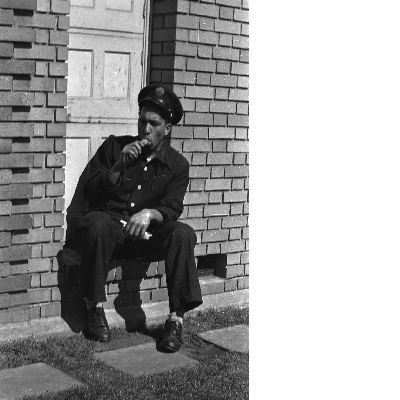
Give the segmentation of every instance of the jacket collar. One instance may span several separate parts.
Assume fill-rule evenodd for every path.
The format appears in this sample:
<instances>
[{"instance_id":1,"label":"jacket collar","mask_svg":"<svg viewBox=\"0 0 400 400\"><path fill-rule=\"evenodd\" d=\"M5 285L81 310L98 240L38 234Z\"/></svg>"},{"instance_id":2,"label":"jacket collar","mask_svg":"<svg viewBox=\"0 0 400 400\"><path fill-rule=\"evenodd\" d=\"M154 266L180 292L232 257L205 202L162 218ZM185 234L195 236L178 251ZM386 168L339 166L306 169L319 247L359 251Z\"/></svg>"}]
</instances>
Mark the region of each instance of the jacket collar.
<instances>
[{"instance_id":1,"label":"jacket collar","mask_svg":"<svg viewBox=\"0 0 400 400\"><path fill-rule=\"evenodd\" d=\"M170 170L172 165L171 156L170 140L168 139L164 139L161 147L157 154L154 158L154 160L157 160L163 163L164 163Z\"/></svg>"}]
</instances>

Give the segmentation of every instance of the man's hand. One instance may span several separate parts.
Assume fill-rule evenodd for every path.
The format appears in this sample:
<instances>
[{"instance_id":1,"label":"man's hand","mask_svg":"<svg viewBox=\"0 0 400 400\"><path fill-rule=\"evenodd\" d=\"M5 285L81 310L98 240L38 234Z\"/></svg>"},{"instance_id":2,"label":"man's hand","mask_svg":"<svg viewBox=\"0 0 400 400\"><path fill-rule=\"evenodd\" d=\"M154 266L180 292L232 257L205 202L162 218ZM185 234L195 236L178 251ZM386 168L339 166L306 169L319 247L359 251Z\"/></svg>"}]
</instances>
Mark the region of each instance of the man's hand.
<instances>
[{"instance_id":1,"label":"man's hand","mask_svg":"<svg viewBox=\"0 0 400 400\"><path fill-rule=\"evenodd\" d=\"M144 236L152 218L152 213L150 209L144 209L139 212L133 215L127 222L127 223L123 229L128 232L129 236L135 241L144 239Z\"/></svg>"},{"instance_id":2,"label":"man's hand","mask_svg":"<svg viewBox=\"0 0 400 400\"><path fill-rule=\"evenodd\" d=\"M142 153L142 149L150 143L147 139L143 139L140 141L136 141L129 144L124 147L122 151L119 159L113 168L113 172L121 172L125 168L138 157Z\"/></svg>"}]
</instances>

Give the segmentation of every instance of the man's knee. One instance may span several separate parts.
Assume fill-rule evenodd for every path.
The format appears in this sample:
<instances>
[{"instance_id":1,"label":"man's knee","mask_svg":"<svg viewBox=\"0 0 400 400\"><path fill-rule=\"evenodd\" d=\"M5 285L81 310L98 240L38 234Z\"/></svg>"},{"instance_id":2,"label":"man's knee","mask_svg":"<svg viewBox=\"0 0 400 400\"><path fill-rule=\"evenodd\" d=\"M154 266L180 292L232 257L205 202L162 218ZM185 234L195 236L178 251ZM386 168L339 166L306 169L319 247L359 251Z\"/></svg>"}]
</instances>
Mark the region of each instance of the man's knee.
<instances>
[{"instance_id":1,"label":"man's knee","mask_svg":"<svg viewBox=\"0 0 400 400\"><path fill-rule=\"evenodd\" d=\"M97 236L104 233L108 232L112 232L113 228L113 224L112 220L108 214L101 212L94 211L87 214L83 217L79 224L78 230L81 235L84 234L92 236Z\"/></svg>"},{"instance_id":2,"label":"man's knee","mask_svg":"<svg viewBox=\"0 0 400 400\"><path fill-rule=\"evenodd\" d=\"M175 222L170 222L168 223L168 227L170 231L170 235L171 234L178 239L192 242L196 245L197 237L193 229L190 225L177 221Z\"/></svg>"}]
</instances>

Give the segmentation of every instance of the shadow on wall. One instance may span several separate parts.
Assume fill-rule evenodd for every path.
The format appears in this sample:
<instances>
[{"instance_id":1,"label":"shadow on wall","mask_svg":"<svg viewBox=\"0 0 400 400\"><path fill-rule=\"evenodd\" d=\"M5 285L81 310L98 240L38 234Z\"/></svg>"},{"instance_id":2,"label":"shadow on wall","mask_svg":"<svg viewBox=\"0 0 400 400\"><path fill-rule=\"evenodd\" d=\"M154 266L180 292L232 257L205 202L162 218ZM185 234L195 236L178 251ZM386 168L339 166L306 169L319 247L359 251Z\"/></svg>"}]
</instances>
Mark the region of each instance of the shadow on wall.
<instances>
[{"instance_id":1,"label":"shadow on wall","mask_svg":"<svg viewBox=\"0 0 400 400\"><path fill-rule=\"evenodd\" d=\"M90 164L88 163L83 171L80 176L73 196L69 206L66 211L66 232L65 247L75 248L78 247L77 235L77 231L79 220L87 213L89 206L87 202L84 197L84 187L86 182L90 175Z\"/></svg>"}]
</instances>

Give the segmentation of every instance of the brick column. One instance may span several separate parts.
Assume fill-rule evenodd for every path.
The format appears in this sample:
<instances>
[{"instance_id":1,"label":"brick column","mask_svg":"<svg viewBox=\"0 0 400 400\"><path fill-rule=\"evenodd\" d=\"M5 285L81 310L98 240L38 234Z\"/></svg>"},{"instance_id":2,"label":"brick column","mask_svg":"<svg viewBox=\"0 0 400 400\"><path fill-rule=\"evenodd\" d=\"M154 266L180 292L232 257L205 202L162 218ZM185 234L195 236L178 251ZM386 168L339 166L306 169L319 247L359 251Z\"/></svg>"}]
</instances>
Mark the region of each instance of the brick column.
<instances>
[{"instance_id":1,"label":"brick column","mask_svg":"<svg viewBox=\"0 0 400 400\"><path fill-rule=\"evenodd\" d=\"M60 293L58 287L58 265L56 256L63 248L64 192L65 139L67 112L67 51L69 20L69 0L2 0L0 4L0 187L0 324L18 322L60 314Z\"/></svg>"},{"instance_id":2,"label":"brick column","mask_svg":"<svg viewBox=\"0 0 400 400\"><path fill-rule=\"evenodd\" d=\"M234 279L224 290L245 289L248 285L248 119L249 64L248 0L205 0L195 1L171 0L167 1L155 0L153 10L150 70L150 81L168 83L182 99L185 115L183 123L173 129L171 145L182 152L191 164L191 183L185 199L185 210L182 219L194 228L198 237L197 256L226 254L227 266L215 270L219 276Z\"/></svg>"}]
</instances>

